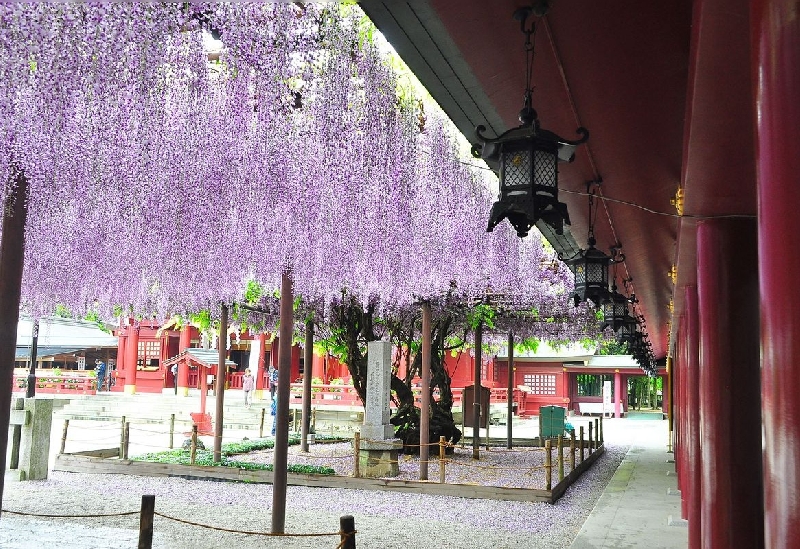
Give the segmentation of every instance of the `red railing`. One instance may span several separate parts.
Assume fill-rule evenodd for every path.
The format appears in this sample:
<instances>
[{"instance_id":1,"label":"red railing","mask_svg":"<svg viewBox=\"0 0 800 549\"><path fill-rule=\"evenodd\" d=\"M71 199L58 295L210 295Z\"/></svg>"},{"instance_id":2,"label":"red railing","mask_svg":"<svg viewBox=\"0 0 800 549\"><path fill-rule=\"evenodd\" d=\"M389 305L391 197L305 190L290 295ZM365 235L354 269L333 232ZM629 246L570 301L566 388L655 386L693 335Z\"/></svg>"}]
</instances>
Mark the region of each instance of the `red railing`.
<instances>
[{"instance_id":1,"label":"red railing","mask_svg":"<svg viewBox=\"0 0 800 549\"><path fill-rule=\"evenodd\" d=\"M349 385L312 385L311 405L363 406L354 387ZM302 383L291 384L291 390L292 402L299 402L302 397L303 385Z\"/></svg>"},{"instance_id":2,"label":"red railing","mask_svg":"<svg viewBox=\"0 0 800 549\"><path fill-rule=\"evenodd\" d=\"M77 394L96 394L96 378L83 375L79 376L75 375L51 375L49 376L36 376L36 393ZM13 382L13 392L26 392L28 379L28 375L15 375Z\"/></svg>"},{"instance_id":3,"label":"red railing","mask_svg":"<svg viewBox=\"0 0 800 549\"><path fill-rule=\"evenodd\" d=\"M347 385L312 385L312 405L329 405L362 406L361 401L353 386ZM508 390L504 388L492 388L490 395L490 404L500 404L507 403ZM517 414L525 413L526 393L514 388L513 393L513 400L517 405ZM291 384L292 403L298 402L302 397L302 383ZM452 388L453 404L460 406L462 402L463 388ZM412 389L415 395L415 403L420 404L420 389L416 387ZM438 395L435 391L434 398L438 400Z\"/></svg>"}]
</instances>

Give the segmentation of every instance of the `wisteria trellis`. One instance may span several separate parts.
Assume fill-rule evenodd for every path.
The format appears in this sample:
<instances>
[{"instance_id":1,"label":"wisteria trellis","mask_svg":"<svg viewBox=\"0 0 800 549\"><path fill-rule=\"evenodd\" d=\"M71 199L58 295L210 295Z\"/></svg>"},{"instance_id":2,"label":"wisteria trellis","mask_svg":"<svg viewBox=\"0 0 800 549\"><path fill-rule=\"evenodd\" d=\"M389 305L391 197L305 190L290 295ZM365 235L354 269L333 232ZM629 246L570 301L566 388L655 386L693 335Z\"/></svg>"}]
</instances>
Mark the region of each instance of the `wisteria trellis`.
<instances>
[{"instance_id":1,"label":"wisteria trellis","mask_svg":"<svg viewBox=\"0 0 800 549\"><path fill-rule=\"evenodd\" d=\"M405 306L420 298L441 295L454 283L466 294L479 295L489 287L558 318L591 318L585 311L572 311L562 295L572 281L566 268L542 269L550 258L538 240L519 241L505 226L488 235L482 228L492 200L481 173L461 163L443 119L431 114L420 132L416 102L397 93L397 79L383 55L363 33L358 10L330 4L138 2L26 3L0 5L0 174L7 182L11 162L22 168L31 183L22 306L32 315L46 314L59 303L78 315L91 310L110 317L116 305L133 314L162 317L239 300L249 279L267 288L279 288L282 271L291 268L296 294L325 303L346 290L364 300L378 298L384 307ZM220 32L225 46L217 63L209 63L200 27ZM587 322L561 326L561 338L585 336Z\"/></svg>"}]
</instances>

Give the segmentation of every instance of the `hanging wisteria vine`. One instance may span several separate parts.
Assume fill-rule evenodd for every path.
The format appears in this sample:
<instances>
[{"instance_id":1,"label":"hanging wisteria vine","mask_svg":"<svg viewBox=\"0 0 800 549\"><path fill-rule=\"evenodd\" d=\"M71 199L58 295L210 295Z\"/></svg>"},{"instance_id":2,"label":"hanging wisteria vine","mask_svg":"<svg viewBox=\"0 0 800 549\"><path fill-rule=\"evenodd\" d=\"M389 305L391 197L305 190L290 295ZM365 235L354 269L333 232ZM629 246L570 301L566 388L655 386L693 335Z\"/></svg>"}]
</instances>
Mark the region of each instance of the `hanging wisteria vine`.
<instances>
[{"instance_id":1,"label":"hanging wisteria vine","mask_svg":"<svg viewBox=\"0 0 800 549\"><path fill-rule=\"evenodd\" d=\"M585 337L592 329L586 312L572 310L564 296L572 282L565 267L546 268L554 260L534 235L521 242L505 227L486 234L483 223L492 201L484 175L462 163L443 115L428 111L423 129L417 100L398 93L397 76L364 27L363 14L353 6L248 2L22 3L0 5L0 176L6 182L12 162L22 168L31 185L22 302L30 315L48 314L59 304L78 316L92 311L106 317L122 313L161 318L238 301L253 280L266 290L279 287L282 272L291 270L296 294L322 307L346 292L362 301L377 300L386 311L446 294L455 286L468 299L493 291L512 296L518 306L537 311L548 326L539 333L562 339ZM210 57L205 44L210 33L222 39L221 53ZM533 336L537 323L527 323Z\"/></svg>"}]
</instances>

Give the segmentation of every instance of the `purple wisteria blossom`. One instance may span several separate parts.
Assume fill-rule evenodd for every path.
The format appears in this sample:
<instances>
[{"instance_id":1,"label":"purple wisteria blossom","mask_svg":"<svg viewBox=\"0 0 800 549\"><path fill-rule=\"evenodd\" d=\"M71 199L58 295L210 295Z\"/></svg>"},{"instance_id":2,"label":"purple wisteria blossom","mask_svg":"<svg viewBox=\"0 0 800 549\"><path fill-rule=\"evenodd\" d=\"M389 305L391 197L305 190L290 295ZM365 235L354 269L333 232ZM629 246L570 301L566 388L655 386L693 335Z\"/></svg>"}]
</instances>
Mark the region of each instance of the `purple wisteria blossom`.
<instances>
[{"instance_id":1,"label":"purple wisteria blossom","mask_svg":"<svg viewBox=\"0 0 800 549\"><path fill-rule=\"evenodd\" d=\"M455 285L465 296L481 296L490 288L550 321L526 323L531 337L584 338L593 315L568 304L572 275L547 252L536 234L521 242L505 224L488 234L484 224L493 200L487 179L494 176L461 162L448 120L428 107L423 132L417 100L398 94L398 79L387 59L370 38L359 9L334 4L106 2L58 3L23 2L0 5L0 159L0 177L7 181L11 163L20 166L31 183L22 306L32 315L48 314L59 304L78 316L93 311L107 318L122 313L158 319L240 301L248 282L255 281L269 293L280 286L282 272L291 270L295 293L321 310L344 291L365 303L376 299L387 311L446 294ZM210 32L221 37L222 51L211 60L202 37Z\"/></svg>"}]
</instances>

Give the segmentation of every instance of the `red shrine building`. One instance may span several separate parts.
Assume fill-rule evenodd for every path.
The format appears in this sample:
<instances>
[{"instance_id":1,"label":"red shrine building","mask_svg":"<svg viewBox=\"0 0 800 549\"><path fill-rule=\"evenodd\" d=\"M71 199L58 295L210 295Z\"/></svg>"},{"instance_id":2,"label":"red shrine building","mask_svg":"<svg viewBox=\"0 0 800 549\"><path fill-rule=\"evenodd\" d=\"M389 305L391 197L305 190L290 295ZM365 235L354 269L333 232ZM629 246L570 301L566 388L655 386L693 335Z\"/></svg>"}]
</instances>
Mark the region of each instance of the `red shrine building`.
<instances>
[{"instance_id":1,"label":"red shrine building","mask_svg":"<svg viewBox=\"0 0 800 549\"><path fill-rule=\"evenodd\" d=\"M203 343L199 330L189 325L178 328L169 324L162 325L155 321L134 322L128 319L114 332L119 341L117 353L113 390L129 393L160 393L165 389L177 389L178 394L187 395L190 388L200 388L202 381L202 366L208 369L207 374L216 375L217 360L207 365L186 350L203 348ZM256 378L257 398L263 389L268 388L268 372L270 366L277 367L279 338L265 333L255 334L234 332L228 334L227 370L226 379L228 387L234 389L240 388L245 369L249 368ZM325 383L332 379L347 377L347 367L335 358L328 356L315 356L311 369L311 375ZM300 347L292 345L291 380L300 380L306 371ZM177 375L172 375L172 363L178 363Z\"/></svg>"},{"instance_id":2,"label":"red shrine building","mask_svg":"<svg viewBox=\"0 0 800 549\"><path fill-rule=\"evenodd\" d=\"M630 356L593 356L584 350L560 352L546 351L541 355L515 357L510 386L517 414L521 416L537 415L540 406L561 405L576 414L606 414L621 418L631 405L628 384L630 378L643 376L640 367ZM202 349L204 343L197 328L190 326L177 327L147 321L136 323L127 320L115 333L119 340L113 390L129 393L160 393L165 390L176 390L177 394L187 396L190 389L200 389L204 379L208 385L217 371L218 355L216 350ZM260 399L268 386L269 368L278 366L279 338L266 333L256 334L232 332L228 334L228 349L226 359L226 387L240 390L245 369L249 368L256 378L256 398ZM509 386L508 359L505 355L486 358L481 366L481 384L491 389L493 403L506 402ZM468 351L452 355L447 353L445 361L456 403L460 402L462 389L474 383L474 355ZM326 386L333 380L350 380L347 366L334 357L314 355L310 376ZM306 371L301 348L293 344L290 380L300 383ZM667 410L668 395L665 390L663 406ZM177 375L173 375L171 367L177 364ZM667 376L665 370L658 375Z\"/></svg>"}]
</instances>

